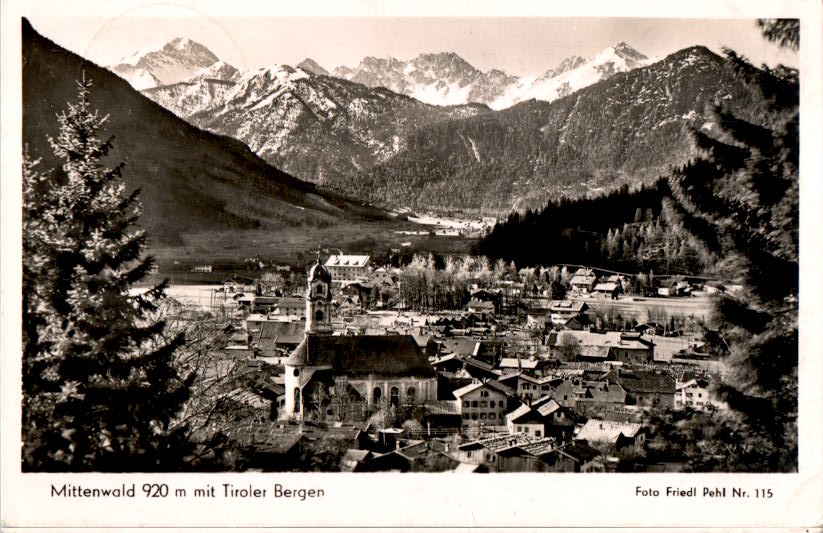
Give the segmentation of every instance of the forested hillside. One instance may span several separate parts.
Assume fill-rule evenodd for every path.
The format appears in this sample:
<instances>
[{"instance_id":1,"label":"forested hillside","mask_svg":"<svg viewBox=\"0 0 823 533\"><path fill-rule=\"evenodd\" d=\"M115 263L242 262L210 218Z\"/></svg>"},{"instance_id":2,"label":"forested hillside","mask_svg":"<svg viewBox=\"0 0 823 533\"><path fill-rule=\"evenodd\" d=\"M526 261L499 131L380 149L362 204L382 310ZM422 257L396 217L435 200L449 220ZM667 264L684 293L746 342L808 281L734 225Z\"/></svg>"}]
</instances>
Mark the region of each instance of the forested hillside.
<instances>
[{"instance_id":1,"label":"forested hillside","mask_svg":"<svg viewBox=\"0 0 823 533\"><path fill-rule=\"evenodd\" d=\"M552 264L583 264L631 272L680 273L697 274L704 269L705 259L696 247L662 216L662 201L670 193L667 181L662 178L650 186L631 192L627 185L618 190L595 198L572 200L562 199L548 203L542 210L512 213L505 222L497 224L489 235L478 243L477 252L492 258L515 262L519 267Z\"/></svg>"},{"instance_id":2,"label":"forested hillside","mask_svg":"<svg viewBox=\"0 0 823 533\"><path fill-rule=\"evenodd\" d=\"M687 128L710 128L710 110L721 102L742 115L757 113L763 99L737 80L723 59L702 46L680 51L651 66L622 73L551 103L531 101L497 112L424 126L409 136L404 151L348 180L345 187L357 196L388 205L407 205L413 208L453 208L500 213L544 205L548 199L612 190L624 184L651 183L674 165L682 164L693 154Z\"/></svg>"}]
</instances>

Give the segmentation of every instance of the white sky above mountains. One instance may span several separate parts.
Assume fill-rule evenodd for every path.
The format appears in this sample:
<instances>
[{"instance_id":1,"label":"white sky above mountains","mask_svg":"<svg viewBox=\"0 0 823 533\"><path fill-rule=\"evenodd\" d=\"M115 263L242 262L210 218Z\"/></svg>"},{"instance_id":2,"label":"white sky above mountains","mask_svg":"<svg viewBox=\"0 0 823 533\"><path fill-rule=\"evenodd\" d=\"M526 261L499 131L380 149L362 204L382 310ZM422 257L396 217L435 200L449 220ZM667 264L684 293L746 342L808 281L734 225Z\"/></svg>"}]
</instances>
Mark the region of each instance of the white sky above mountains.
<instances>
[{"instance_id":1,"label":"white sky above mountains","mask_svg":"<svg viewBox=\"0 0 823 533\"><path fill-rule=\"evenodd\" d=\"M654 60L688 46L704 45L719 53L723 46L729 47L756 63L799 65L798 54L781 49L762 38L753 19L590 18L518 17L277 17L271 8L264 16L252 18L207 16L192 9L167 5L131 8L117 16L55 16L54 9L26 15L38 32L65 47L99 64L110 65L140 49L167 42L176 37L188 37L206 46L221 59L241 69L281 64L295 65L309 56L329 71L341 65L355 67L364 56L391 57L405 60L430 52L455 52L483 72L495 67L513 75L539 75L571 55L589 57L622 40Z\"/></svg>"}]
</instances>

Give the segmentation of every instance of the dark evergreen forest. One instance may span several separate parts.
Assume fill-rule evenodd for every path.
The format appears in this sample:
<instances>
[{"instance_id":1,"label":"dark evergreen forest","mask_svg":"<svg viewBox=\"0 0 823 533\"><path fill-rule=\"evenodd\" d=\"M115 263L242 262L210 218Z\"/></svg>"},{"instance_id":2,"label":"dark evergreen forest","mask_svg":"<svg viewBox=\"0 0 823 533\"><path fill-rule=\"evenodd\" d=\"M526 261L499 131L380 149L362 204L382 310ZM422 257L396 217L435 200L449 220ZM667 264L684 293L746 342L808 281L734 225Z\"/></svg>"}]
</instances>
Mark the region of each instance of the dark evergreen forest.
<instances>
[{"instance_id":1,"label":"dark evergreen forest","mask_svg":"<svg viewBox=\"0 0 823 533\"><path fill-rule=\"evenodd\" d=\"M496 225L490 233L478 243L475 251L491 258L513 261L520 267L551 264L580 264L632 272L642 272L699 274L704 271L705 260L690 240L668 223L662 209L664 199L670 194L667 180L659 179L651 185L632 190L626 185L613 192L592 198L551 200L543 209L510 214L507 220Z\"/></svg>"}]
</instances>

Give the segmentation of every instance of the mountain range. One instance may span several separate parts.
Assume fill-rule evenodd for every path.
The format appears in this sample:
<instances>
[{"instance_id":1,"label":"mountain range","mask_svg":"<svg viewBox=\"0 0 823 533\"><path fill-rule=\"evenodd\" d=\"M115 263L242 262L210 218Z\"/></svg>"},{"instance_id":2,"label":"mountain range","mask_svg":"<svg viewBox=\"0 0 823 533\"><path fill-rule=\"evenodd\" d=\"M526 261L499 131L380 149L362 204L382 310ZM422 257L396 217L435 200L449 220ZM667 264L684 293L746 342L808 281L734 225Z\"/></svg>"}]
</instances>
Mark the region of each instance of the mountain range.
<instances>
[{"instance_id":1,"label":"mountain range","mask_svg":"<svg viewBox=\"0 0 823 533\"><path fill-rule=\"evenodd\" d=\"M391 59L364 58L356 69L336 68L333 76L309 57L296 66L277 65L241 73L219 60L192 73L188 67L198 61L205 64L212 58L197 47L194 59L184 61L176 72L190 74L175 82L143 90L144 94L196 126L241 140L267 161L305 180L334 189L402 152L410 135L418 129L445 121L491 113L483 101L499 105L505 100L513 102L537 96L544 100L555 99L583 86L644 64L647 58L623 42L588 60L574 56L539 77L518 79L495 70L483 73L453 53L425 54L407 62ZM133 55L129 64L161 64L167 73L179 54L181 39L176 39L166 45L152 48L145 56ZM452 101L460 105L440 105Z\"/></svg>"},{"instance_id":2,"label":"mountain range","mask_svg":"<svg viewBox=\"0 0 823 533\"><path fill-rule=\"evenodd\" d=\"M32 158L41 159L40 169L60 175L60 162L53 154L47 138L58 135L56 115L77 98L76 80L84 76L94 82L89 103L107 117L101 137L112 137L113 148L106 160L110 166L124 161L123 179L127 190L141 189L141 225L148 230L151 250L160 261L196 257L212 260L245 254L294 259L293 252L304 252L323 244L343 246L366 235L380 235L390 243L398 222L388 214L300 180L268 164L240 141L198 129L144 96L119 77L39 35L24 18L22 31L23 143ZM181 71L159 61L168 73Z\"/></svg>"},{"instance_id":3,"label":"mountain range","mask_svg":"<svg viewBox=\"0 0 823 533\"><path fill-rule=\"evenodd\" d=\"M574 55L539 76L517 78L496 70L481 72L454 53L423 54L410 61L367 57L354 68L338 67L329 72L309 57L295 67L280 65L240 72L217 60L175 83L144 89L143 93L196 126L240 140L267 161L300 178L378 205L447 211L456 209L498 215L543 205L546 200L563 195L573 197L612 190L624 184L648 183L695 154L686 129L708 127L713 107L728 104L738 112L763 104L729 70L723 58L700 46L684 49L655 62L622 41L588 59ZM171 49L164 61L151 57L169 71L182 41L176 40L149 53ZM209 58L198 47L196 57ZM181 66L175 72L190 74Z\"/></svg>"},{"instance_id":4,"label":"mountain range","mask_svg":"<svg viewBox=\"0 0 823 533\"><path fill-rule=\"evenodd\" d=\"M342 183L340 187L373 202L421 208L480 210L499 214L539 207L549 199L565 196L571 198L607 192L626 184L633 186L667 175L672 166L680 165L696 154L688 129L712 128L714 106L725 105L740 116L755 115L768 106L759 94L740 82L724 59L703 47L688 47L652 65L616 75L552 102L527 101L505 110L426 125L408 137L401 152Z\"/></svg>"},{"instance_id":5,"label":"mountain range","mask_svg":"<svg viewBox=\"0 0 823 533\"><path fill-rule=\"evenodd\" d=\"M517 103L531 99L552 101L591 84L608 78L618 72L623 72L648 64L648 58L625 43L621 42L588 59L573 55L539 76L516 77L508 75L501 70L493 69L487 72L481 72L455 53L422 54L408 62L391 58L383 59L372 57L365 58L355 68L337 67L333 72L333 76L363 84L369 87L383 87L433 105L458 105L470 103L483 103L496 110L508 108Z\"/></svg>"},{"instance_id":6,"label":"mountain range","mask_svg":"<svg viewBox=\"0 0 823 533\"><path fill-rule=\"evenodd\" d=\"M483 73L455 53L426 53L407 61L391 58L366 57L354 68L339 66L330 72L309 57L294 67L317 76L331 76L375 88L382 87L432 105L449 106L479 103L496 110L507 108L519 102L531 99L551 101L610 76L649 64L649 59L626 43L621 42L587 59L576 55L568 57L558 65L537 76L511 76L496 68ZM230 80L237 74L237 70L223 63L206 47L187 38L176 38L162 45L155 45L139 51L109 67L139 90L150 89L181 82L192 83L204 78Z\"/></svg>"}]
</instances>

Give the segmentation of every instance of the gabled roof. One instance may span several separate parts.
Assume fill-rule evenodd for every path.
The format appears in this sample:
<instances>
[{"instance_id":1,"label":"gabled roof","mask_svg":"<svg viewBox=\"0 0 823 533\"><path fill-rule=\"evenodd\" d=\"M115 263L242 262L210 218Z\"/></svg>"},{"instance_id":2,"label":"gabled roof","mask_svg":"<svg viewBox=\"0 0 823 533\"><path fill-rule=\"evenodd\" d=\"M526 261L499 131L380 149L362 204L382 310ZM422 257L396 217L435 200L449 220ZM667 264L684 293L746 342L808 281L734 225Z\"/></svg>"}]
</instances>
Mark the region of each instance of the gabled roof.
<instances>
[{"instance_id":1,"label":"gabled roof","mask_svg":"<svg viewBox=\"0 0 823 533\"><path fill-rule=\"evenodd\" d=\"M536 456L545 455L552 452L555 448L556 441L552 438L544 438L530 442L518 445L519 448L531 455Z\"/></svg>"},{"instance_id":2,"label":"gabled roof","mask_svg":"<svg viewBox=\"0 0 823 533\"><path fill-rule=\"evenodd\" d=\"M619 372L613 371L609 373L608 378L611 381L615 381L621 385L627 392L634 393L653 393L670 394L675 392L675 379L671 376L665 373L658 373L653 371L635 370L623 370Z\"/></svg>"},{"instance_id":3,"label":"gabled roof","mask_svg":"<svg viewBox=\"0 0 823 533\"><path fill-rule=\"evenodd\" d=\"M510 396L514 394L514 391L510 388L494 380L490 380L483 382L478 382L472 383L458 389L453 392L454 396L458 399L467 394L484 386L502 393L505 395Z\"/></svg>"},{"instance_id":4,"label":"gabled roof","mask_svg":"<svg viewBox=\"0 0 823 533\"><path fill-rule=\"evenodd\" d=\"M536 408L537 412L542 416L546 417L552 414L556 411L563 408L553 399L549 400Z\"/></svg>"},{"instance_id":5,"label":"gabled roof","mask_svg":"<svg viewBox=\"0 0 823 533\"><path fill-rule=\"evenodd\" d=\"M424 414L428 415L461 415L456 400L425 400L423 403Z\"/></svg>"},{"instance_id":6,"label":"gabled roof","mask_svg":"<svg viewBox=\"0 0 823 533\"><path fill-rule=\"evenodd\" d=\"M490 364L472 357L466 357L460 359L464 361L465 365L470 366L489 372L493 372L494 367Z\"/></svg>"},{"instance_id":7,"label":"gabled roof","mask_svg":"<svg viewBox=\"0 0 823 533\"><path fill-rule=\"evenodd\" d=\"M611 403L625 403L626 392L619 383L608 383L606 387L601 388L595 387L587 387L586 392L587 397L591 398L594 402Z\"/></svg>"},{"instance_id":8,"label":"gabled roof","mask_svg":"<svg viewBox=\"0 0 823 533\"><path fill-rule=\"evenodd\" d=\"M561 312L580 313L587 307L586 303L581 301L565 300L553 300L550 305L550 312Z\"/></svg>"},{"instance_id":9,"label":"gabled roof","mask_svg":"<svg viewBox=\"0 0 823 533\"><path fill-rule=\"evenodd\" d=\"M256 331L252 332L252 342L257 344L262 349L266 349L273 348L277 345L298 345L302 340L305 334L305 321L286 322L278 321L266 321L264 322L256 322L254 328Z\"/></svg>"},{"instance_id":10,"label":"gabled roof","mask_svg":"<svg viewBox=\"0 0 823 533\"><path fill-rule=\"evenodd\" d=\"M452 338L444 339L441 342L442 346L445 351L455 353L461 355L472 355L474 352L478 341L476 339L465 337L456 337Z\"/></svg>"},{"instance_id":11,"label":"gabled roof","mask_svg":"<svg viewBox=\"0 0 823 533\"><path fill-rule=\"evenodd\" d=\"M370 335L342 336L307 334L284 364L292 366L324 366L331 367L337 375L358 376L368 375L433 377L437 374L411 335Z\"/></svg>"},{"instance_id":12,"label":"gabled roof","mask_svg":"<svg viewBox=\"0 0 823 533\"><path fill-rule=\"evenodd\" d=\"M513 373L505 374L498 379L499 382L509 381L516 378L521 378L531 383L538 384L542 381L537 378L523 372L519 371Z\"/></svg>"},{"instance_id":13,"label":"gabled roof","mask_svg":"<svg viewBox=\"0 0 823 533\"><path fill-rule=\"evenodd\" d=\"M532 360L521 358L518 362L518 358L502 358L499 365L500 368L514 368L533 369L537 368L538 364L538 360Z\"/></svg>"},{"instance_id":14,"label":"gabled roof","mask_svg":"<svg viewBox=\"0 0 823 533\"><path fill-rule=\"evenodd\" d=\"M523 404L512 412L507 414L506 417L507 422L518 424L533 422L536 423L542 423L541 416L536 411L532 410L530 406Z\"/></svg>"},{"instance_id":15,"label":"gabled roof","mask_svg":"<svg viewBox=\"0 0 823 533\"><path fill-rule=\"evenodd\" d=\"M610 346L598 346L584 345L578 347L576 351L579 356L591 358L606 359L608 358L610 350Z\"/></svg>"},{"instance_id":16,"label":"gabled roof","mask_svg":"<svg viewBox=\"0 0 823 533\"><path fill-rule=\"evenodd\" d=\"M585 440L591 442L606 442L615 443L621 435L630 438L634 438L641 429L641 425L636 423L627 423L603 420L601 419L589 419L576 436L577 440Z\"/></svg>"},{"instance_id":17,"label":"gabled roof","mask_svg":"<svg viewBox=\"0 0 823 533\"><path fill-rule=\"evenodd\" d=\"M340 255L333 255L328 258L325 263L324 267L340 266L365 267L371 257L368 255Z\"/></svg>"},{"instance_id":18,"label":"gabled roof","mask_svg":"<svg viewBox=\"0 0 823 533\"><path fill-rule=\"evenodd\" d=\"M561 448L556 449L556 453L564 455L579 463L585 463L599 456L600 452L596 449L581 440L567 445L566 445Z\"/></svg>"},{"instance_id":19,"label":"gabled roof","mask_svg":"<svg viewBox=\"0 0 823 533\"><path fill-rule=\"evenodd\" d=\"M605 283L598 283L594 288L595 291L601 291L612 292L619 289L619 285L614 282L607 282Z\"/></svg>"}]
</instances>

